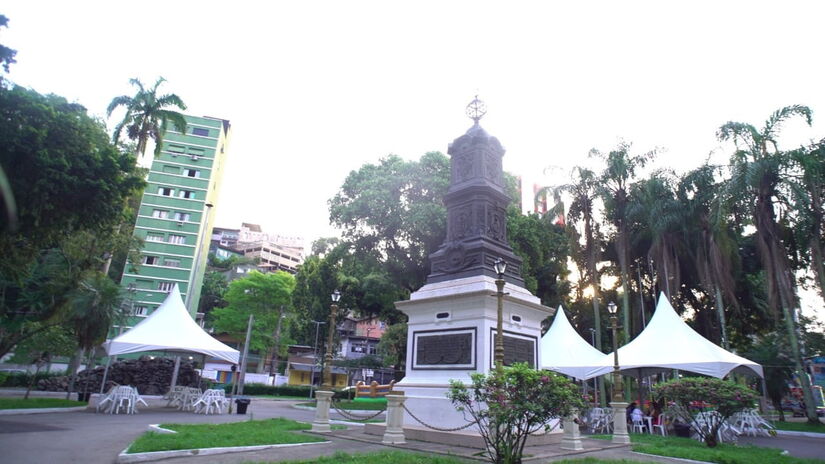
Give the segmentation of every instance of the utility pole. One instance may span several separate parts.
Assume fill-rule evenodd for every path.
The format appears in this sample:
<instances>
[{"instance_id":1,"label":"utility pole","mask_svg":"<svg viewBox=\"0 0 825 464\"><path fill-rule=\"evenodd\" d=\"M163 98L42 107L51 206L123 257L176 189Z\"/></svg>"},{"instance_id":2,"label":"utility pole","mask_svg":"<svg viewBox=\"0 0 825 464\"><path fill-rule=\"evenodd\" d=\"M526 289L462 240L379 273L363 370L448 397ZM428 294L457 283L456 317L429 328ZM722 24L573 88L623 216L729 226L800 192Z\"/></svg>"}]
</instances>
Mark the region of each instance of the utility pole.
<instances>
[{"instance_id":1,"label":"utility pole","mask_svg":"<svg viewBox=\"0 0 825 464\"><path fill-rule=\"evenodd\" d=\"M254 318L253 314L250 314L248 322L248 326L246 336L241 362L241 366L239 374L239 379L238 394L242 396L243 392L245 379L245 375L247 367L248 353L249 345Z\"/></svg>"}]
</instances>

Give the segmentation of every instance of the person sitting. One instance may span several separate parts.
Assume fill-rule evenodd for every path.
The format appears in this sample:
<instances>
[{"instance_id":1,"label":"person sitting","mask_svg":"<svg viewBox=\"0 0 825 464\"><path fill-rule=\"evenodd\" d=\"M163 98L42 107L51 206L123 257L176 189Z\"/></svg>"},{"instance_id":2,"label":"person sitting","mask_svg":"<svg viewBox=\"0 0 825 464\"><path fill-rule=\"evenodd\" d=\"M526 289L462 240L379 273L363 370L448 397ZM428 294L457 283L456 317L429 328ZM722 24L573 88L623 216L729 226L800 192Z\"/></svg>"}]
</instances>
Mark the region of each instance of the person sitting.
<instances>
[{"instance_id":1,"label":"person sitting","mask_svg":"<svg viewBox=\"0 0 825 464\"><path fill-rule=\"evenodd\" d=\"M627 407L626 412L626 419L628 423L632 422L632 415L634 410L639 408L638 407L636 402L633 402Z\"/></svg>"}]
</instances>

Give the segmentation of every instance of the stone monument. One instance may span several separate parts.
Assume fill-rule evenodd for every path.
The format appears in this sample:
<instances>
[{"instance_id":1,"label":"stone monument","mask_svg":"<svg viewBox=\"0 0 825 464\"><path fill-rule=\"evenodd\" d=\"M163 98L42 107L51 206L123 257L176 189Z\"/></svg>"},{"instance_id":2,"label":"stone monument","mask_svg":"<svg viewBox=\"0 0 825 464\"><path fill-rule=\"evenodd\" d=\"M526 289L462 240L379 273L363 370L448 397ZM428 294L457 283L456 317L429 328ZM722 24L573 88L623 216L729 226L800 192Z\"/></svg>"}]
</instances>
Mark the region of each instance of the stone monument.
<instances>
[{"instance_id":1,"label":"stone monument","mask_svg":"<svg viewBox=\"0 0 825 464\"><path fill-rule=\"evenodd\" d=\"M486 111L482 102L476 98L467 108L467 113L474 122L473 126L449 146L451 173L450 187L443 200L447 209L447 234L444 243L430 258L432 268L425 285L411 295L410 300L396 303L396 307L408 316L407 366L405 378L395 386L406 395L406 406L418 420L405 413L404 426L422 426L417 420L443 428L458 427L468 422L463 413L457 412L446 396L450 379L470 383L470 374L476 372L486 373L494 369L494 350L497 319L497 305L494 263L499 258L506 261L503 319L505 365L523 361L534 367L540 366L539 347L542 320L553 314L553 310L540 304L540 300L525 289L521 271L522 260L512 252L507 240L506 208L511 200L505 190L502 161L505 151L499 141L480 126L479 121Z\"/></svg>"}]
</instances>

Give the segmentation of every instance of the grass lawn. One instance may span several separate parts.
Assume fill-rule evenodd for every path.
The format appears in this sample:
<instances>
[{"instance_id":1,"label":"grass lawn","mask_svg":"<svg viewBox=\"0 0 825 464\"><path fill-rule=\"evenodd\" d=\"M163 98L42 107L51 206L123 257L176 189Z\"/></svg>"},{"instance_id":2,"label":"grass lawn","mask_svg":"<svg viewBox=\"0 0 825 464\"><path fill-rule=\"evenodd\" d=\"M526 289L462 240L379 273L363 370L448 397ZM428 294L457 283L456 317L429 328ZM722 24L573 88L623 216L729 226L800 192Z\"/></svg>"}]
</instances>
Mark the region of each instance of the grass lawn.
<instances>
[{"instance_id":1,"label":"grass lawn","mask_svg":"<svg viewBox=\"0 0 825 464\"><path fill-rule=\"evenodd\" d=\"M592 457L586 457L588 458L569 459L558 461L557 460L557 464L637 464L641 461L623 459L619 460L607 459L600 459Z\"/></svg>"},{"instance_id":2,"label":"grass lawn","mask_svg":"<svg viewBox=\"0 0 825 464\"><path fill-rule=\"evenodd\" d=\"M655 435L641 434L631 434L632 451L663 456L689 459L724 464L748 464L761 463L794 464L823 463L819 460L805 459L781 455L782 450L778 449L758 447L749 445L740 445L720 444L714 448L709 448L703 443L693 439L677 437L663 437ZM608 439L611 437L602 435L591 437Z\"/></svg>"},{"instance_id":3,"label":"grass lawn","mask_svg":"<svg viewBox=\"0 0 825 464\"><path fill-rule=\"evenodd\" d=\"M0 409L23 409L46 408L57 408L74 407L87 406L88 403L56 398L31 398L27 399L17 398L0 398Z\"/></svg>"},{"instance_id":4,"label":"grass lawn","mask_svg":"<svg viewBox=\"0 0 825 464\"><path fill-rule=\"evenodd\" d=\"M218 424L164 424L160 426L178 432L177 434L162 434L154 432L147 432L136 440L128 449L129 453L220 447L247 446L275 444L283 444L306 443L325 441L325 438L296 432L303 430L309 430L312 426L287 419L278 418L274 419Z\"/></svg>"},{"instance_id":5,"label":"grass lawn","mask_svg":"<svg viewBox=\"0 0 825 464\"><path fill-rule=\"evenodd\" d=\"M387 408L386 402L375 402L359 401L341 400L336 402L336 406L341 409L350 410L372 410L374 411L383 410ZM316 407L316 401L311 401L313 402L300 403L301 406L306 406L314 408Z\"/></svg>"},{"instance_id":6,"label":"grass lawn","mask_svg":"<svg viewBox=\"0 0 825 464\"><path fill-rule=\"evenodd\" d=\"M311 460L279 462L281 464L384 464L390 463L395 464L461 464L471 462L476 463L479 461L470 461L452 457L419 454L415 453L396 451L384 451L380 452L357 454L353 455L341 452L337 452L332 456L315 458Z\"/></svg>"},{"instance_id":7,"label":"grass lawn","mask_svg":"<svg viewBox=\"0 0 825 464\"><path fill-rule=\"evenodd\" d=\"M808 432L821 433L825 434L825 424L820 419L820 425L812 425L805 422L799 422L779 421L773 422L773 424L777 430Z\"/></svg>"}]
</instances>

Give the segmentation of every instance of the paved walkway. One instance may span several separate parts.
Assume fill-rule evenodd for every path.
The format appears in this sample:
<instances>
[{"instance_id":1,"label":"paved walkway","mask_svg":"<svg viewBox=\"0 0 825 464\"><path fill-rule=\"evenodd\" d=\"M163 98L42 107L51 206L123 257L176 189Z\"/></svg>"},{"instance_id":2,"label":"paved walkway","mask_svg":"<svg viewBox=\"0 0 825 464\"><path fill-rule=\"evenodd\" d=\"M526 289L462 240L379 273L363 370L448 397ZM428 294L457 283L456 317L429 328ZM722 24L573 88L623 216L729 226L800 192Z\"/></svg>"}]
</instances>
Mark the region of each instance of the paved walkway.
<instances>
[{"instance_id":1,"label":"paved walkway","mask_svg":"<svg viewBox=\"0 0 825 464\"><path fill-rule=\"evenodd\" d=\"M206 416L166 409L148 409L136 415L109 415L90 412L72 412L6 416L0 417L0 462L19 464L80 462L94 464L111 464L118 454L147 429L149 423L220 423L281 417L310 422L315 412L291 408L292 402L255 399L250 406L248 415L228 415ZM240 463L252 461L273 462L297 459L309 460L321 456L328 456L337 452L356 453L393 449L380 443L381 437L364 435L361 427L353 427L346 431L337 431L329 438L332 443L317 445L210 456L175 458L163 462L174 464ZM683 462L666 458L641 456L633 453L626 447L604 449L576 456L559 456L559 447L553 446L547 449L529 449L525 453L543 457L530 461L544 463L566 458L592 456L596 457L672 463ZM461 456L471 456L479 450L420 442L410 443L396 447L411 451L425 450ZM586 448L610 446L608 442L587 439Z\"/></svg>"}]
</instances>

